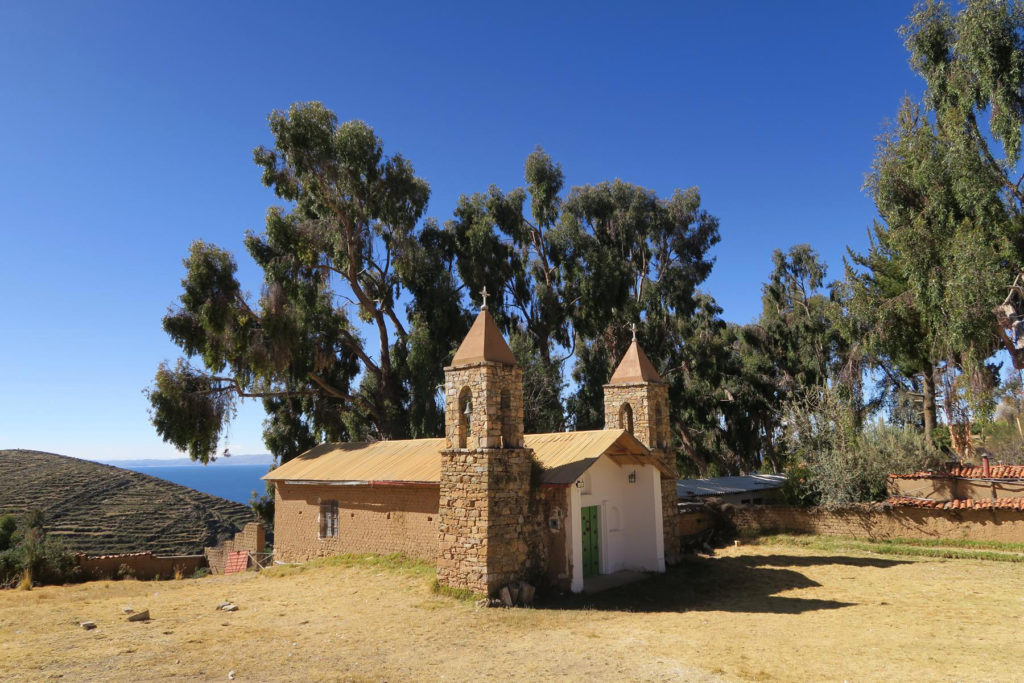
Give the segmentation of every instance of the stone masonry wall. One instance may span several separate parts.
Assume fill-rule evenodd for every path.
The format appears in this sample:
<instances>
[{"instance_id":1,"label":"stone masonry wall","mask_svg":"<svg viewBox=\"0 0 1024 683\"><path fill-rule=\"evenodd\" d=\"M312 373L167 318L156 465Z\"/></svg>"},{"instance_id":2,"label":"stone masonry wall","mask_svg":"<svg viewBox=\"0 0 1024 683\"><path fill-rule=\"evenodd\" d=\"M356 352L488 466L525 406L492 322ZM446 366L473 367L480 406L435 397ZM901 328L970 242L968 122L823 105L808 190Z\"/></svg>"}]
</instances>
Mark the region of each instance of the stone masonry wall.
<instances>
[{"instance_id":1,"label":"stone masonry wall","mask_svg":"<svg viewBox=\"0 0 1024 683\"><path fill-rule=\"evenodd\" d=\"M280 561L293 562L342 553L400 553L431 562L436 560L438 552L438 486L321 486L278 482L276 486L275 509L275 558ZM320 539L319 510L321 501L338 500L338 536Z\"/></svg>"},{"instance_id":2,"label":"stone masonry wall","mask_svg":"<svg viewBox=\"0 0 1024 683\"><path fill-rule=\"evenodd\" d=\"M887 508L869 505L858 505L832 511L822 508L802 508L787 506L724 506L723 510L740 531L754 534L784 532L812 533L821 535L857 537L875 540L902 538L976 540L1024 543L1024 510L951 510L908 508Z\"/></svg>"},{"instance_id":3,"label":"stone masonry wall","mask_svg":"<svg viewBox=\"0 0 1024 683\"><path fill-rule=\"evenodd\" d=\"M524 449L478 449L450 449L443 451L439 506L440 551L438 557L438 581L444 585L489 595L512 580L523 578L530 572L526 533L528 526L532 450Z\"/></svg>"},{"instance_id":4,"label":"stone masonry wall","mask_svg":"<svg viewBox=\"0 0 1024 683\"><path fill-rule=\"evenodd\" d=\"M651 450L664 449L669 444L668 399L668 385L662 383L643 383L615 384L604 384L605 427L609 429L619 428L626 429L626 425L620 423L620 412L622 404L629 403L633 417L633 435ZM661 416L655 415L659 405L661 410ZM674 459L671 466L674 470L676 466Z\"/></svg>"},{"instance_id":5,"label":"stone masonry wall","mask_svg":"<svg viewBox=\"0 0 1024 683\"><path fill-rule=\"evenodd\" d=\"M459 431L460 397L464 388L468 387L471 391L473 408L471 431L465 448L509 448L522 446L523 424L522 370L517 367L493 362L480 362L456 368L445 368L446 384L446 448L460 448L456 441ZM508 391L508 416L502 415L501 396L502 391ZM507 421L504 434L514 435L511 439L503 439L503 425Z\"/></svg>"},{"instance_id":6,"label":"stone masonry wall","mask_svg":"<svg viewBox=\"0 0 1024 683\"><path fill-rule=\"evenodd\" d=\"M626 402L630 405L633 421L633 435L651 451L653 456L671 473L671 478L661 480L664 533L664 550L666 562L670 564L678 563L680 556L680 543L677 528L678 503L676 485L678 471L674 452L669 449L670 437L668 414L668 384L643 381L642 383L604 384L605 428L627 429L627 425L621 422L621 409Z\"/></svg>"},{"instance_id":7,"label":"stone masonry wall","mask_svg":"<svg viewBox=\"0 0 1024 683\"><path fill-rule=\"evenodd\" d=\"M570 590L572 576L567 539L566 526L570 509L569 488L562 486L542 486L531 490L529 522L533 525L527 532L528 557L526 563L530 571L525 576L526 580L536 585L555 586L563 590Z\"/></svg>"}]
</instances>

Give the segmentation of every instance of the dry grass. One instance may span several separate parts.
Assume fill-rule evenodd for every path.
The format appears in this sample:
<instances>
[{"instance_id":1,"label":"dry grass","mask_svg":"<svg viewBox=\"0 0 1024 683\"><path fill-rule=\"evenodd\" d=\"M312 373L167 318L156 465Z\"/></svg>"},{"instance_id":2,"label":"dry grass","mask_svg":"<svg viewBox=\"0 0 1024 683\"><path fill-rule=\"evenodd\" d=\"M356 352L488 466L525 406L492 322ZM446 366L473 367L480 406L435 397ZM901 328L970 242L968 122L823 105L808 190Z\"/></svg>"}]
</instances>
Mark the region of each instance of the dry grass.
<instances>
[{"instance_id":1,"label":"dry grass","mask_svg":"<svg viewBox=\"0 0 1024 683\"><path fill-rule=\"evenodd\" d=\"M564 598L532 610L478 610L473 604L430 593L431 572L420 565L384 560L368 562L350 558L265 573L163 582L120 581L0 592L0 667L5 679L140 680L180 678L223 679L234 669L237 680L476 680L483 679L712 680L987 680L1019 678L1024 647L1018 637L1024 621L1024 584L1019 564L973 560L912 559L780 545L759 545L725 549L714 559L694 559L667 575L598 596ZM127 623L121 607L150 608L153 619L145 623ZM224 599L240 605L238 613L217 612L215 606ZM84 620L94 620L99 628L86 632L77 625Z\"/></svg>"}]
</instances>

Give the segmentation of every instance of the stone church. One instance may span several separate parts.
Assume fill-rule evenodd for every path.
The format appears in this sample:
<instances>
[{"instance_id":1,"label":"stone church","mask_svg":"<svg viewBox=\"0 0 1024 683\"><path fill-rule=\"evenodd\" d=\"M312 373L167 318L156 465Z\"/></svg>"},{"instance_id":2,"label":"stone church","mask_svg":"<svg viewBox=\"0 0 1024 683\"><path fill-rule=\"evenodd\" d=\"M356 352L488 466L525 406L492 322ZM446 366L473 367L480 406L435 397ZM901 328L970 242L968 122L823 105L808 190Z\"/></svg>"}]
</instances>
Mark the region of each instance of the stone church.
<instances>
[{"instance_id":1,"label":"stone church","mask_svg":"<svg viewBox=\"0 0 1024 683\"><path fill-rule=\"evenodd\" d=\"M626 570L661 571L679 555L676 521L676 467L674 453L669 449L668 388L634 339L604 389L605 430L524 435L522 372L485 304L445 372L445 438L322 444L275 469L263 478L276 484L275 553L278 560L290 562L339 553L404 553L436 564L438 580L443 585L490 595L515 579L580 592L589 577Z\"/></svg>"}]
</instances>

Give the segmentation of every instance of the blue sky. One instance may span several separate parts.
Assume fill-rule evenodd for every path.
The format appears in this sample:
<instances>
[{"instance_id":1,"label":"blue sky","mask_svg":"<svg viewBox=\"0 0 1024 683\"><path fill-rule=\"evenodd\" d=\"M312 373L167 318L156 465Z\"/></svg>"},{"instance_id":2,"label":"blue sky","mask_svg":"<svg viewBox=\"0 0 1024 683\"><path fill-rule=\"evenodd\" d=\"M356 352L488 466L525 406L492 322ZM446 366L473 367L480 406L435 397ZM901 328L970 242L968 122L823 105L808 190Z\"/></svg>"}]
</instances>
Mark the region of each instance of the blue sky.
<instances>
[{"instance_id":1,"label":"blue sky","mask_svg":"<svg viewBox=\"0 0 1024 683\"><path fill-rule=\"evenodd\" d=\"M195 238L235 251L244 285L258 293L259 273L241 249L245 229L261 230L266 208L276 202L251 159L254 146L271 143L265 117L295 101L321 100L343 120L362 119L373 125L389 153L402 152L433 188L427 215L447 220L460 194L521 185L523 160L539 144L562 165L570 186L620 178L668 195L676 188L699 186L705 208L722 221L715 268L704 288L720 302L729 321L748 322L756 316L773 249L809 241L839 277L845 245L862 248L875 211L861 188L879 134L905 94L918 98L921 89L897 32L912 2L595 3L515 3L492 9L487 3L54 3L6 1L0 13L0 448L31 448L90 458L173 457L149 424L144 395L159 362L179 355L160 328L161 317L180 292L181 261ZM233 452L262 453L259 409L243 407L229 437Z\"/></svg>"}]
</instances>

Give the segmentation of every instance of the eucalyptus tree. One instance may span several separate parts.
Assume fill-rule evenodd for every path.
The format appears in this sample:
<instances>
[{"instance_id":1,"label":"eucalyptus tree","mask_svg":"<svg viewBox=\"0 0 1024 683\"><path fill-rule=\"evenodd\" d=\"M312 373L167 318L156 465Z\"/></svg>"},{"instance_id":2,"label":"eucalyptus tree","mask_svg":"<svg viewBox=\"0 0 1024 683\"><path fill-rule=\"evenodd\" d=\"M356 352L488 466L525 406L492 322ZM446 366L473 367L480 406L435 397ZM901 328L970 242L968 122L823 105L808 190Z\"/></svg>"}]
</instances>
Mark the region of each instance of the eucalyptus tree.
<instances>
[{"instance_id":1,"label":"eucalyptus tree","mask_svg":"<svg viewBox=\"0 0 1024 683\"><path fill-rule=\"evenodd\" d=\"M274 111L268 118L275 146L256 148L253 159L263 169L262 182L288 205L269 208L264 233L246 233L245 248L263 272L261 295L255 300L245 294L237 278L234 256L217 246L198 241L189 249L179 302L163 319L163 328L186 355L174 365L162 364L149 391L152 421L162 438L204 463L211 459L240 399L261 398L269 416L265 424L265 439L272 452L285 461L318 441L434 435L441 421L436 388L451 342L464 334L469 320L458 304L457 285L449 267L454 254L442 231L432 224L417 229L430 189L401 155L385 155L381 139L362 121L340 123L321 103L294 104L287 112Z\"/></svg>"},{"instance_id":2,"label":"eucalyptus tree","mask_svg":"<svg viewBox=\"0 0 1024 683\"><path fill-rule=\"evenodd\" d=\"M717 303L697 289L710 273L713 263L707 252L719 241L718 219L702 208L698 189L677 190L668 198L660 198L651 190L617 180L572 189L562 210L562 222L577 256L575 282L579 292L572 316L578 361L572 373L577 389L569 399L573 423L579 429L600 427L603 422L602 388L630 341L630 324L640 322L638 338L670 387L670 421L676 443L681 447L683 468L704 471L718 458L720 437L719 402L724 398L720 361L713 351L725 349L712 343L723 325Z\"/></svg>"},{"instance_id":3,"label":"eucalyptus tree","mask_svg":"<svg viewBox=\"0 0 1024 683\"><path fill-rule=\"evenodd\" d=\"M561 400L563 367L571 352L571 312L578 301L579 288L573 277L578 270L577 257L566 230L560 222L564 176L560 167L539 147L527 157L524 170L526 186L505 192L493 184L487 191L461 196L453 217L444 227L454 245L456 269L463 284L470 291L479 291L485 287L497 295L489 308L499 324L508 331L510 344L524 370L525 426L528 432L558 431L564 428L565 416Z\"/></svg>"},{"instance_id":4,"label":"eucalyptus tree","mask_svg":"<svg viewBox=\"0 0 1024 683\"><path fill-rule=\"evenodd\" d=\"M993 369L985 364L998 342L991 311L1024 263L1022 212L1021 128L1024 124L1024 16L1021 3L996 0L971 1L955 11L948 4L931 0L917 5L902 31L913 68L926 82L923 106L904 100L895 125L881 137L867 185L883 222L875 225L868 253L849 255L847 280L853 289L853 312L865 323L867 344L880 358L881 367L896 368L912 386L921 386L924 431L930 434L936 424L940 393L950 424L985 418L990 410ZM895 376L889 384L901 387Z\"/></svg>"}]
</instances>

